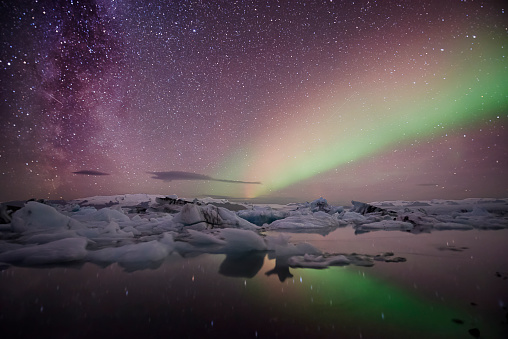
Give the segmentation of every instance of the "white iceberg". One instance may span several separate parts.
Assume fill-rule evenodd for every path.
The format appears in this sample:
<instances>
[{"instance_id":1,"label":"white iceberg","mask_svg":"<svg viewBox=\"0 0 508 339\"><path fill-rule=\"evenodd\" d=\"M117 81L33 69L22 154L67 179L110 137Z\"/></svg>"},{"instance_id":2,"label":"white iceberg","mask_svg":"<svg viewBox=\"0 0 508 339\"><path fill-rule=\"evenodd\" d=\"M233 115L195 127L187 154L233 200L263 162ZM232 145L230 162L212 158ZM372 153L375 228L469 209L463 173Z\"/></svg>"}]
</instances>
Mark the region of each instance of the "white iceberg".
<instances>
[{"instance_id":1,"label":"white iceberg","mask_svg":"<svg viewBox=\"0 0 508 339\"><path fill-rule=\"evenodd\" d=\"M120 211L115 209L109 208L102 208L99 210L95 210L95 208L84 209L84 213L74 213L72 217L79 220L94 221L101 221L108 222L113 221L122 222L126 222L131 221L129 217Z\"/></svg>"},{"instance_id":2,"label":"white iceberg","mask_svg":"<svg viewBox=\"0 0 508 339\"><path fill-rule=\"evenodd\" d=\"M186 204L179 213L175 214L172 221L176 226L181 228L185 227L197 230L201 230L219 228L236 228L254 230L259 228L259 227L237 216L234 212L230 211L225 208L212 205L201 206L196 204Z\"/></svg>"},{"instance_id":3,"label":"white iceberg","mask_svg":"<svg viewBox=\"0 0 508 339\"><path fill-rule=\"evenodd\" d=\"M86 257L87 253L86 247L88 240L84 238L67 238L40 245L31 245L5 252L0 254L0 262L16 263L24 265L33 265L56 264L82 260Z\"/></svg>"},{"instance_id":4,"label":"white iceberg","mask_svg":"<svg viewBox=\"0 0 508 339\"><path fill-rule=\"evenodd\" d=\"M220 236L225 240L226 244L224 250L228 252L235 251L245 252L250 251L262 251L267 250L267 246L265 242L261 236L255 232L250 230L228 228L220 230Z\"/></svg>"},{"instance_id":5,"label":"white iceberg","mask_svg":"<svg viewBox=\"0 0 508 339\"><path fill-rule=\"evenodd\" d=\"M334 255L328 256L318 255L306 254L302 256L294 256L288 259L288 263L291 267L314 268L326 268L330 266L342 266L349 265L351 262L346 256L342 255Z\"/></svg>"},{"instance_id":6,"label":"white iceberg","mask_svg":"<svg viewBox=\"0 0 508 339\"><path fill-rule=\"evenodd\" d=\"M79 229L83 227L78 221L71 218L60 213L53 207L33 201L28 201L24 207L14 213L12 216L11 228L13 232L20 233L31 231L41 231L39 230L56 231L74 229Z\"/></svg>"},{"instance_id":7,"label":"white iceberg","mask_svg":"<svg viewBox=\"0 0 508 339\"><path fill-rule=\"evenodd\" d=\"M394 220L382 220L380 221L379 221L368 223L363 224L357 227L357 229L366 229L370 230L374 229L391 230L410 230L414 228L414 226L412 223Z\"/></svg>"},{"instance_id":8,"label":"white iceberg","mask_svg":"<svg viewBox=\"0 0 508 339\"><path fill-rule=\"evenodd\" d=\"M117 238L122 237L132 237L134 236L133 232L127 232L121 229L118 223L114 221L111 221L106 227L101 230L100 231L100 236L102 237L106 236L107 237L113 237Z\"/></svg>"},{"instance_id":9,"label":"white iceberg","mask_svg":"<svg viewBox=\"0 0 508 339\"><path fill-rule=\"evenodd\" d=\"M289 212L284 210L277 210L269 206L254 206L250 209L247 209L236 212L238 216L256 225L261 226L265 224L270 224L277 220L286 218L289 214Z\"/></svg>"},{"instance_id":10,"label":"white iceberg","mask_svg":"<svg viewBox=\"0 0 508 339\"><path fill-rule=\"evenodd\" d=\"M120 247L110 247L92 251L88 251L86 259L93 262L111 263L118 262L122 264L133 263L159 262L168 256L174 250L174 242L171 234L167 233L166 232L161 240L156 240L134 244L125 245Z\"/></svg>"},{"instance_id":11,"label":"white iceberg","mask_svg":"<svg viewBox=\"0 0 508 339\"><path fill-rule=\"evenodd\" d=\"M286 218L274 221L270 225L266 226L270 229L301 229L324 228L329 228L338 227L341 225L338 218L339 214L338 213L331 215L323 211L318 211L308 214L292 215Z\"/></svg>"}]
</instances>

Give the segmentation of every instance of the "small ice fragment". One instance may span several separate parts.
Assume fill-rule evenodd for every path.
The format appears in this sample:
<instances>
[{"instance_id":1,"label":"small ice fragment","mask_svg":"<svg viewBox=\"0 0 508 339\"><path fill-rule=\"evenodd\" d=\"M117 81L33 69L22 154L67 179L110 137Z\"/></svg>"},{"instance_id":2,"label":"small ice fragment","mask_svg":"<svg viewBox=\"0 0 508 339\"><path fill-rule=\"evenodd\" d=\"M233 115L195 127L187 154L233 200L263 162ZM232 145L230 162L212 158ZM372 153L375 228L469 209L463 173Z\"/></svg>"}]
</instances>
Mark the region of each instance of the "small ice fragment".
<instances>
[{"instance_id":1,"label":"small ice fragment","mask_svg":"<svg viewBox=\"0 0 508 339\"><path fill-rule=\"evenodd\" d=\"M300 275L300 281L302 284L302 277Z\"/></svg>"}]
</instances>

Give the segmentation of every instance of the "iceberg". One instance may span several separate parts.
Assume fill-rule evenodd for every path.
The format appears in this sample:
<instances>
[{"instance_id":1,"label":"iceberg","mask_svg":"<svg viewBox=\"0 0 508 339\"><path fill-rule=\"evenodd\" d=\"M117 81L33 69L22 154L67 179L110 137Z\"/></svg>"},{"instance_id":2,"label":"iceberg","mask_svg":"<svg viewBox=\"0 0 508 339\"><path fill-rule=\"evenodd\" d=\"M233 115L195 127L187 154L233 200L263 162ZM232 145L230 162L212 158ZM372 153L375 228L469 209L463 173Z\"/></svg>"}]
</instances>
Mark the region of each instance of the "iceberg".
<instances>
[{"instance_id":1,"label":"iceberg","mask_svg":"<svg viewBox=\"0 0 508 339\"><path fill-rule=\"evenodd\" d=\"M45 231L79 229L83 226L76 220L59 213L54 207L33 201L28 201L24 207L14 213L12 216L11 228L13 232L20 233L30 231L47 230Z\"/></svg>"},{"instance_id":2,"label":"iceberg","mask_svg":"<svg viewBox=\"0 0 508 339\"><path fill-rule=\"evenodd\" d=\"M259 228L259 227L237 216L234 212L230 211L225 208L212 205L201 206L196 204L185 204L180 212L175 215L172 221L175 224L181 229L186 228L190 228L198 230L202 230L218 228L237 228L254 230Z\"/></svg>"},{"instance_id":3,"label":"iceberg","mask_svg":"<svg viewBox=\"0 0 508 339\"><path fill-rule=\"evenodd\" d=\"M288 262L291 267L317 268L326 268L330 266L342 266L350 264L350 260L343 255L336 255L330 256L316 255L306 254L302 256L294 256L289 259Z\"/></svg>"},{"instance_id":4,"label":"iceberg","mask_svg":"<svg viewBox=\"0 0 508 339\"><path fill-rule=\"evenodd\" d=\"M239 229L226 228L221 230L219 234L226 241L225 250L227 252L240 252L259 251L263 251L267 250L267 246L263 238L253 231L249 230Z\"/></svg>"},{"instance_id":5,"label":"iceberg","mask_svg":"<svg viewBox=\"0 0 508 339\"><path fill-rule=\"evenodd\" d=\"M363 230L367 229L371 230L372 229L395 230L410 230L414 228L413 224L408 222L393 220L383 220L379 221L363 224L357 227L357 229L363 229Z\"/></svg>"},{"instance_id":6,"label":"iceberg","mask_svg":"<svg viewBox=\"0 0 508 339\"><path fill-rule=\"evenodd\" d=\"M265 224L270 224L277 220L286 218L289 214L289 212L284 210L276 210L269 206L255 206L251 209L247 209L238 211L237 214L240 217L258 226L262 226Z\"/></svg>"},{"instance_id":7,"label":"iceberg","mask_svg":"<svg viewBox=\"0 0 508 339\"><path fill-rule=\"evenodd\" d=\"M82 260L86 257L87 253L86 247L88 240L84 238L66 238L40 245L31 245L0 253L0 262L16 263L22 265L34 265L55 264L59 264Z\"/></svg>"},{"instance_id":8,"label":"iceberg","mask_svg":"<svg viewBox=\"0 0 508 339\"><path fill-rule=\"evenodd\" d=\"M341 224L338 217L339 215L338 213L331 215L323 211L319 211L308 214L291 215L285 218L277 220L271 223L267 228L275 230L276 229L302 229L325 228L330 228L339 227Z\"/></svg>"},{"instance_id":9,"label":"iceberg","mask_svg":"<svg viewBox=\"0 0 508 339\"><path fill-rule=\"evenodd\" d=\"M121 246L122 247L110 247L93 251L88 251L86 257L87 260L100 263L110 263L117 262L121 264L154 262L158 262L163 260L173 251L174 245L173 239L171 234L165 233L162 239Z\"/></svg>"}]
</instances>

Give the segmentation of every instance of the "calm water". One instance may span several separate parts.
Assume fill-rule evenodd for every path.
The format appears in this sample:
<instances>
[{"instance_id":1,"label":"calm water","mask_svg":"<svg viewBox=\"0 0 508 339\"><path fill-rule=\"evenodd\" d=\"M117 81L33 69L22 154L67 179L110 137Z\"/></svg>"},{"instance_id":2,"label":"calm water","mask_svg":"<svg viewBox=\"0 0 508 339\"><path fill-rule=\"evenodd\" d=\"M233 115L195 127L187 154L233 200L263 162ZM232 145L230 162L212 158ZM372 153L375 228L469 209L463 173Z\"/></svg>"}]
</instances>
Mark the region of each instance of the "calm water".
<instances>
[{"instance_id":1,"label":"calm water","mask_svg":"<svg viewBox=\"0 0 508 339\"><path fill-rule=\"evenodd\" d=\"M240 336L247 338L408 338L474 338L469 329L479 329L482 338L508 338L507 310L508 296L508 230L492 231L444 231L417 235L396 231L375 232L356 235L351 227L339 229L326 236L314 234L292 234L292 242L308 241L326 252L374 254L390 251L406 258L408 262L396 263L376 262L374 267L336 267L323 270L286 268L264 253L241 257L205 254L188 258L172 255L158 267L138 270L132 266L126 269L115 264L104 268L87 263L80 266L33 268L12 267L0 272L0 323L3 337L32 337L73 338L107 337L180 338Z\"/></svg>"}]
</instances>

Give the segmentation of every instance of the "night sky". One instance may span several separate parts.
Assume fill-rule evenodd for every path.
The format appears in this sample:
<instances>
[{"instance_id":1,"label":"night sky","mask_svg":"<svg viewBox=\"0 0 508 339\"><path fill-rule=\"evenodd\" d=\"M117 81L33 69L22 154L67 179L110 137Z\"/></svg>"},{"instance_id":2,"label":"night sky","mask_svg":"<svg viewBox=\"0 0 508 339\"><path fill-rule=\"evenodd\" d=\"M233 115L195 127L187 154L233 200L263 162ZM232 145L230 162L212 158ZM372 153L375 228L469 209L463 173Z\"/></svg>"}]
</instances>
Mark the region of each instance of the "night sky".
<instances>
[{"instance_id":1,"label":"night sky","mask_svg":"<svg viewBox=\"0 0 508 339\"><path fill-rule=\"evenodd\" d=\"M505 1L310 1L146 1L122 0L12 1L0 1L0 94L0 201L33 198L67 199L90 196L131 193L174 194L185 197L211 196L260 202L310 201L321 196L333 203L384 200L453 199L508 196L508 24Z\"/></svg>"}]
</instances>

